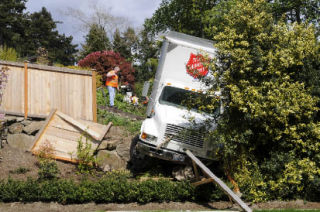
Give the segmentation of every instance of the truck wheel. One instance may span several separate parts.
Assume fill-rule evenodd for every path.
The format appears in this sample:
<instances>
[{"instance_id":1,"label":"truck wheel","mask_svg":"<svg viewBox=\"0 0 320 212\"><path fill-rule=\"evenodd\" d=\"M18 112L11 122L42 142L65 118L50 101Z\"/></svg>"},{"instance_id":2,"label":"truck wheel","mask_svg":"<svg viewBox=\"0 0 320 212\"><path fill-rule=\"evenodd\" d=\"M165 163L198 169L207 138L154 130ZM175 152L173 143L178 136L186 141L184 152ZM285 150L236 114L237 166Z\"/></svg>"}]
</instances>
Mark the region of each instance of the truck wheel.
<instances>
[{"instance_id":1,"label":"truck wheel","mask_svg":"<svg viewBox=\"0 0 320 212\"><path fill-rule=\"evenodd\" d=\"M139 138L137 135L136 138L135 136L131 143L130 150L130 160L137 158L139 158L138 153L136 149L136 146L138 142Z\"/></svg>"},{"instance_id":2,"label":"truck wheel","mask_svg":"<svg viewBox=\"0 0 320 212\"><path fill-rule=\"evenodd\" d=\"M148 166L148 160L145 160L145 156L140 154L137 150L136 147L137 144L139 140L139 137L137 136L132 140L130 148L130 159L129 163L130 163L129 169L130 169L135 172L138 172L144 169Z\"/></svg>"}]
</instances>

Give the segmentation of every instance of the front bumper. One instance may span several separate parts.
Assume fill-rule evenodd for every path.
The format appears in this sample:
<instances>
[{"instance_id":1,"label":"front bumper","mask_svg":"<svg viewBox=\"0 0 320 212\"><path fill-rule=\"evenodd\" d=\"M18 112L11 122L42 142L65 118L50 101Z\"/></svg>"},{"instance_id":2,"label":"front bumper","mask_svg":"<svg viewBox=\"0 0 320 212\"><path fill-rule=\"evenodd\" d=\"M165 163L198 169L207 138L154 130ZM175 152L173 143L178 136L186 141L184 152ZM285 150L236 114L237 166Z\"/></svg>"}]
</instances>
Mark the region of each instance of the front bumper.
<instances>
[{"instance_id":1,"label":"front bumper","mask_svg":"<svg viewBox=\"0 0 320 212\"><path fill-rule=\"evenodd\" d=\"M187 155L183 153L170 150L162 148L158 149L157 150L156 146L139 140L136 146L136 149L139 154L147 155L153 157L155 157L160 159L169 161L177 163L181 163L186 164L190 162L190 160L187 156Z\"/></svg>"}]
</instances>

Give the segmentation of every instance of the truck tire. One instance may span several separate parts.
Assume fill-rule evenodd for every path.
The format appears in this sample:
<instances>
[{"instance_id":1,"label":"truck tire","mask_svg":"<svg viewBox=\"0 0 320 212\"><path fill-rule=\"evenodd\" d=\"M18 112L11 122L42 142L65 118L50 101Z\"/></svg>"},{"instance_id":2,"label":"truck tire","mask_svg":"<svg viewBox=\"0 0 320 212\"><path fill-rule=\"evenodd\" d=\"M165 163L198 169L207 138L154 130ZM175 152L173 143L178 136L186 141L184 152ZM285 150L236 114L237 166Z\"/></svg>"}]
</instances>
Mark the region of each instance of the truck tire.
<instances>
[{"instance_id":1,"label":"truck tire","mask_svg":"<svg viewBox=\"0 0 320 212\"><path fill-rule=\"evenodd\" d=\"M130 163L129 169L134 172L138 172L143 170L147 167L149 163L148 160L145 160L145 155L142 155L137 151L136 146L139 140L139 136L137 136L132 140L130 148L130 158L129 165Z\"/></svg>"}]
</instances>

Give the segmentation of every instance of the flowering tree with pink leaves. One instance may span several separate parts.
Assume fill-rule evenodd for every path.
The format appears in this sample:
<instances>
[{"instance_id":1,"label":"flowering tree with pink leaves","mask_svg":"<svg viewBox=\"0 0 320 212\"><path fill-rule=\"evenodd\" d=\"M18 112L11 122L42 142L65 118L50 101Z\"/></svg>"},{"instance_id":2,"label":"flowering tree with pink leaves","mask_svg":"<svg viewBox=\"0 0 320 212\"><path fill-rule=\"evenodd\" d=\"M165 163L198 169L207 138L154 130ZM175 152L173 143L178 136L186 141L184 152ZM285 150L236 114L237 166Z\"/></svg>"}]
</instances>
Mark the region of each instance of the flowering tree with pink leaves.
<instances>
[{"instance_id":1,"label":"flowering tree with pink leaves","mask_svg":"<svg viewBox=\"0 0 320 212\"><path fill-rule=\"evenodd\" d=\"M88 55L83 59L78 62L79 67L89 67L96 70L102 77L102 78L105 83L106 78L106 74L116 66L118 66L119 67L121 71L120 76L120 82L124 84L127 84L134 85L134 73L135 71L131 63L126 61L120 54L112 51L97 51L99 52L94 52Z\"/></svg>"}]
</instances>

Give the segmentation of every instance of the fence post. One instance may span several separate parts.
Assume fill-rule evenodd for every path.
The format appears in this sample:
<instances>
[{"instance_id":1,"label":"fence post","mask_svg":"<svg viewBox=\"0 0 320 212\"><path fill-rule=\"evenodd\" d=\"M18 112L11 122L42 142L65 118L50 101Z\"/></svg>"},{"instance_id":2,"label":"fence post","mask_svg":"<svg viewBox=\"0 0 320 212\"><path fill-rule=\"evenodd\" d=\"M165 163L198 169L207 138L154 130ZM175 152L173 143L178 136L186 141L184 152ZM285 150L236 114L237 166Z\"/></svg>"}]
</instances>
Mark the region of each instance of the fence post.
<instances>
[{"instance_id":1,"label":"fence post","mask_svg":"<svg viewBox=\"0 0 320 212\"><path fill-rule=\"evenodd\" d=\"M28 113L28 61L24 61L24 118L27 119Z\"/></svg>"},{"instance_id":2,"label":"fence post","mask_svg":"<svg viewBox=\"0 0 320 212\"><path fill-rule=\"evenodd\" d=\"M96 94L96 71L94 70L92 70L92 104L93 120L95 122L97 122L97 109Z\"/></svg>"}]
</instances>

